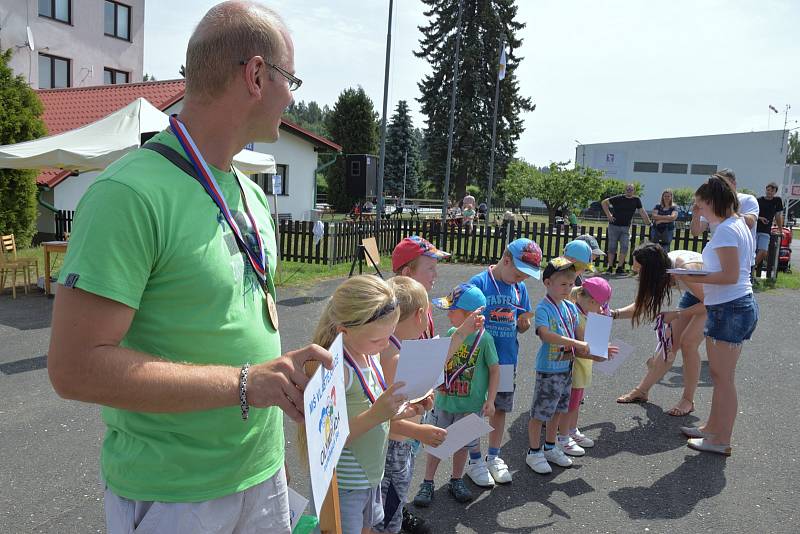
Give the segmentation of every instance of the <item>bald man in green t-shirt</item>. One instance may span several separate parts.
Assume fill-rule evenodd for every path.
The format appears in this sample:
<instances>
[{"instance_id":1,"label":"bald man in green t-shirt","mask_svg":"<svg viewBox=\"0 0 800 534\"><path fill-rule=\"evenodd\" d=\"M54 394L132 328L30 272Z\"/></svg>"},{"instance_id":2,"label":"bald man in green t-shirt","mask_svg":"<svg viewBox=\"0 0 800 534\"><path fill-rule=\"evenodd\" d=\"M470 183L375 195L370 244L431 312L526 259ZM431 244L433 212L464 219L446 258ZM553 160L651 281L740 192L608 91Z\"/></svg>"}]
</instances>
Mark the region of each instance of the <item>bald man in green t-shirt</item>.
<instances>
[{"instance_id":1,"label":"bald man in green t-shirt","mask_svg":"<svg viewBox=\"0 0 800 534\"><path fill-rule=\"evenodd\" d=\"M231 166L232 157L252 141L275 142L282 114L300 83L294 75L293 43L279 15L256 3L226 2L212 8L199 23L188 44L184 107L174 123L151 140L174 158L146 149L135 150L105 169L79 203L55 303L47 368L54 388L61 397L103 405L102 416L107 427L101 455L108 532L204 532L210 523L227 532L289 532L282 411L299 422L303 415L304 362L315 359L330 367L330 353L315 345L281 355L273 277L277 256L273 223L263 191ZM230 218L192 174L201 177L202 160L216 182ZM197 147L193 159L189 157L188 140Z\"/></svg>"}]
</instances>

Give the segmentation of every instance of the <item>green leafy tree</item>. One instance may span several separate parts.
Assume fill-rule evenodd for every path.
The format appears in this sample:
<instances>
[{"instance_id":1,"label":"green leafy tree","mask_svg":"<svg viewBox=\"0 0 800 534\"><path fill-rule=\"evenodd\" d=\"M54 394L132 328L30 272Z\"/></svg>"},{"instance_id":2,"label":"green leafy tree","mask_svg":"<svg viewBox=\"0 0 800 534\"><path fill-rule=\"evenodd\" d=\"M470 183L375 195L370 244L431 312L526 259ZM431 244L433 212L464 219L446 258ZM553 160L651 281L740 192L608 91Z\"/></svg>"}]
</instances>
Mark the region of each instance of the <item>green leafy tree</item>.
<instances>
[{"instance_id":1,"label":"green leafy tree","mask_svg":"<svg viewBox=\"0 0 800 534\"><path fill-rule=\"evenodd\" d=\"M373 103L362 87L345 89L339 96L337 101L326 120L326 127L334 142L342 146L344 154L376 154L378 150L378 116L374 109ZM337 211L348 211L357 199L348 195L345 186L345 158L340 158L340 162L331 166L328 173L328 203L333 205Z\"/></svg>"},{"instance_id":2,"label":"green leafy tree","mask_svg":"<svg viewBox=\"0 0 800 534\"><path fill-rule=\"evenodd\" d=\"M798 132L795 132L789 136L789 145L787 161L788 164L800 164L800 140L798 137Z\"/></svg>"},{"instance_id":3,"label":"green leafy tree","mask_svg":"<svg viewBox=\"0 0 800 534\"><path fill-rule=\"evenodd\" d=\"M405 176L405 196L412 198L417 194L419 178L419 148L408 106L406 101L400 100L387 128L386 149L384 175L384 192L388 194L402 195L404 188L404 174Z\"/></svg>"},{"instance_id":4,"label":"green leafy tree","mask_svg":"<svg viewBox=\"0 0 800 534\"><path fill-rule=\"evenodd\" d=\"M692 206L694 202L694 189L688 187L684 187L673 190L673 199L676 205L680 207L685 211L689 211Z\"/></svg>"},{"instance_id":5,"label":"green leafy tree","mask_svg":"<svg viewBox=\"0 0 800 534\"><path fill-rule=\"evenodd\" d=\"M293 102L285 112L283 116L290 121L321 136L329 137L329 132L327 131L326 120L330 110L328 106L320 107L320 105L314 101L310 101L306 104L303 100L299 102Z\"/></svg>"},{"instance_id":6,"label":"green leafy tree","mask_svg":"<svg viewBox=\"0 0 800 534\"><path fill-rule=\"evenodd\" d=\"M0 54L0 145L19 143L36 139L46 134L45 126L41 118L43 107L37 95L28 85L22 76L15 76L8 65L13 51L10 49ZM36 182L37 171L30 170L0 169L0 234L14 233L18 246L28 247L36 230L36 219L37 215L36 200L37 187Z\"/></svg>"},{"instance_id":7,"label":"green leafy tree","mask_svg":"<svg viewBox=\"0 0 800 534\"><path fill-rule=\"evenodd\" d=\"M506 35L507 58L506 77L500 84L496 142L495 177L506 176L506 167L516 152L516 144L524 127L519 113L533 109L530 99L522 97L515 71L523 59L515 54L523 42L516 35L526 25L516 20L517 8L513 0L464 0L464 6L453 141L451 186L456 198L464 197L468 183L476 184L485 192L488 185L494 93L498 70L500 35ZM425 137L427 142L425 177L443 188L446 165L450 108L458 12L458 2L451 0L422 0L427 7L424 14L430 22L420 29L422 35L416 56L428 60L432 72L419 81L421 110L426 119Z\"/></svg>"},{"instance_id":8,"label":"green leafy tree","mask_svg":"<svg viewBox=\"0 0 800 534\"><path fill-rule=\"evenodd\" d=\"M518 206L523 198L536 198L546 205L550 223L554 223L556 210L573 209L585 206L591 201L596 199L602 187L604 172L593 169L568 168L569 163L553 163L543 171L522 160L518 160L509 164L506 176L500 187L504 198L514 206Z\"/></svg>"}]
</instances>

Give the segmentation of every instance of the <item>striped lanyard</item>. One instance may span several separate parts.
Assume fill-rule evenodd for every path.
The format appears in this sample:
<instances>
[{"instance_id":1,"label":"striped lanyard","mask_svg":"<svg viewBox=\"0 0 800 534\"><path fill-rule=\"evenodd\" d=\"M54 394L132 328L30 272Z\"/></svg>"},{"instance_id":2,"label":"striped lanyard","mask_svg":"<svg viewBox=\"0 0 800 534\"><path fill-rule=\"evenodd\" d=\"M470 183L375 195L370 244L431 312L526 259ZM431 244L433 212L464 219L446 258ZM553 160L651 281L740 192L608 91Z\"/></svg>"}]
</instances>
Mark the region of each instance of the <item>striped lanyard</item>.
<instances>
[{"instance_id":1,"label":"striped lanyard","mask_svg":"<svg viewBox=\"0 0 800 534\"><path fill-rule=\"evenodd\" d=\"M516 303L511 303L511 306L516 309L523 312L527 312L527 310L520 306L521 302L521 294L516 283L510 286L514 289L516 296ZM488 270L488 275L494 286L498 295L503 295L496 280L492 272L493 268L489 266Z\"/></svg>"},{"instance_id":2,"label":"striped lanyard","mask_svg":"<svg viewBox=\"0 0 800 534\"><path fill-rule=\"evenodd\" d=\"M401 349L401 342L398 338L393 335L389 335L389 341L399 352Z\"/></svg>"},{"instance_id":3,"label":"striped lanyard","mask_svg":"<svg viewBox=\"0 0 800 534\"><path fill-rule=\"evenodd\" d=\"M255 220L247 204L247 199L236 171L234 169L234 176L241 192L245 210L253 229L256 238L257 250L253 250L244 238L240 229L233 216L214 176L186 128L173 114L169 119L171 129L196 171L198 180L212 199L217 205L240 245L245 252L263 288L266 281L268 265L264 245Z\"/></svg>"},{"instance_id":4,"label":"striped lanyard","mask_svg":"<svg viewBox=\"0 0 800 534\"><path fill-rule=\"evenodd\" d=\"M568 337L572 339L576 339L575 334L574 328L570 328L569 324L574 324L576 322L576 318L572 314L567 307L567 312L572 322L568 323L567 322L561 312L560 305L555 302L548 294L546 299L551 305L555 310L560 320L562 327L566 333ZM569 347L573 355L576 353L574 347Z\"/></svg>"},{"instance_id":5,"label":"striped lanyard","mask_svg":"<svg viewBox=\"0 0 800 534\"><path fill-rule=\"evenodd\" d=\"M343 345L343 351L345 362L349 365L356 376L366 396L370 402L370 404L374 404L377 398L372 391L360 367L348 352ZM382 391L386 391L387 387L382 374L375 363L373 357L367 354L367 359L371 369L378 381Z\"/></svg>"},{"instance_id":6,"label":"striped lanyard","mask_svg":"<svg viewBox=\"0 0 800 534\"><path fill-rule=\"evenodd\" d=\"M658 342L656 348L656 352L662 352L664 360L665 362L668 358L668 354L672 349L673 338L672 337L672 329L671 324L665 322L663 314L658 314L654 328Z\"/></svg>"},{"instance_id":7,"label":"striped lanyard","mask_svg":"<svg viewBox=\"0 0 800 534\"><path fill-rule=\"evenodd\" d=\"M444 385L445 390L449 391L457 378L469 367L472 357L478 348L481 339L485 330L483 327L476 334L473 343L463 364L452 373L446 373L446 377Z\"/></svg>"},{"instance_id":8,"label":"striped lanyard","mask_svg":"<svg viewBox=\"0 0 800 534\"><path fill-rule=\"evenodd\" d=\"M433 319L430 309L428 310L427 319L428 325L426 331L421 335L419 339L433 339L435 330Z\"/></svg>"}]
</instances>

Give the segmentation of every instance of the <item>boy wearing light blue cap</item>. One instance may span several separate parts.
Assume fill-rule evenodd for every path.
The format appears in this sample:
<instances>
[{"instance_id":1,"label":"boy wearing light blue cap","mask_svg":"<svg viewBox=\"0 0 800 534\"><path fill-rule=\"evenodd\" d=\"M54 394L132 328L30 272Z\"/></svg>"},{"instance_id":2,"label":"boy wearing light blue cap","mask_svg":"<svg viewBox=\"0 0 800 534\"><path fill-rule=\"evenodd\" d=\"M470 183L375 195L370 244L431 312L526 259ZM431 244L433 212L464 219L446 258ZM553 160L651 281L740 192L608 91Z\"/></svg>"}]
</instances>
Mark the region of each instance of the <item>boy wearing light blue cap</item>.
<instances>
[{"instance_id":1,"label":"boy wearing light blue cap","mask_svg":"<svg viewBox=\"0 0 800 534\"><path fill-rule=\"evenodd\" d=\"M573 261L576 273L575 286L581 286L584 280L583 273L588 270L590 272L596 272L593 262L593 252L591 246L582 240L578 239L568 242L564 250L563 256Z\"/></svg>"},{"instance_id":2,"label":"boy wearing light blue cap","mask_svg":"<svg viewBox=\"0 0 800 534\"><path fill-rule=\"evenodd\" d=\"M495 398L499 382L498 358L492 337L489 333L482 329L465 338L445 366L445 380L436 393L435 406L427 422L441 428L446 428L471 413L475 413L482 417L490 417L494 412ZM457 329L468 319L473 312L486 306L486 299L480 289L471 284L460 284L446 297L432 300L433 305L446 311L452 326L446 336L459 336ZM452 496L459 502L469 502L473 496L462 479L468 452L470 456L480 459L480 442L477 438L454 454L449 490ZM428 454L425 477L413 502L418 506L428 506L432 502L434 490L433 481L440 459Z\"/></svg>"}]
</instances>

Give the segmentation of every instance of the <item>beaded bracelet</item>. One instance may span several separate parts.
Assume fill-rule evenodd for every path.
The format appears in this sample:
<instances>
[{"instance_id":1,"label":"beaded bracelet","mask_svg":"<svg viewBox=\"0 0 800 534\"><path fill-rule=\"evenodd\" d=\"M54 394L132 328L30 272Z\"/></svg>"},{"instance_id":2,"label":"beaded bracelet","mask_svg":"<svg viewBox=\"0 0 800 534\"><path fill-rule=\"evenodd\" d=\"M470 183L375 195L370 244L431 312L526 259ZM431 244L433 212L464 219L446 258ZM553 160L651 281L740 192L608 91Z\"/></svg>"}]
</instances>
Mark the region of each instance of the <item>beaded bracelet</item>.
<instances>
[{"instance_id":1,"label":"beaded bracelet","mask_svg":"<svg viewBox=\"0 0 800 534\"><path fill-rule=\"evenodd\" d=\"M248 362L242 366L240 373L239 388L239 393L241 412L242 419L247 421L249 414L249 405L247 401L247 380L250 363Z\"/></svg>"}]
</instances>

